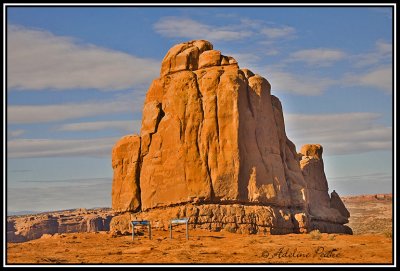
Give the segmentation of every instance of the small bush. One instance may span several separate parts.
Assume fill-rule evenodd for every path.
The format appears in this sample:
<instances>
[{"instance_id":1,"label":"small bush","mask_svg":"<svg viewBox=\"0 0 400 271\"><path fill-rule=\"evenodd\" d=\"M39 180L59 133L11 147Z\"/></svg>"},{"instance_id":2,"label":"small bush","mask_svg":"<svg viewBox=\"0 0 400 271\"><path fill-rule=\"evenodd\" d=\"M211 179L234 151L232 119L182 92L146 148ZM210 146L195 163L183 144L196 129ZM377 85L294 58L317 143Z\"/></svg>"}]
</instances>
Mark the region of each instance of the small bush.
<instances>
[{"instance_id":1,"label":"small bush","mask_svg":"<svg viewBox=\"0 0 400 271\"><path fill-rule=\"evenodd\" d=\"M255 239L250 240L248 243L251 244L259 243L259 240Z\"/></svg>"},{"instance_id":2,"label":"small bush","mask_svg":"<svg viewBox=\"0 0 400 271\"><path fill-rule=\"evenodd\" d=\"M312 240L320 240L322 237L321 232L318 230L314 230L309 233L311 237Z\"/></svg>"},{"instance_id":3,"label":"small bush","mask_svg":"<svg viewBox=\"0 0 400 271\"><path fill-rule=\"evenodd\" d=\"M236 229L234 227L227 225L223 228L223 229L228 232L232 233L236 233Z\"/></svg>"},{"instance_id":4,"label":"small bush","mask_svg":"<svg viewBox=\"0 0 400 271\"><path fill-rule=\"evenodd\" d=\"M328 239L331 240L335 240L336 236L337 235L332 234L330 235L328 235Z\"/></svg>"},{"instance_id":5,"label":"small bush","mask_svg":"<svg viewBox=\"0 0 400 271\"><path fill-rule=\"evenodd\" d=\"M385 231L384 233L385 237L390 238L392 238L392 232L390 231Z\"/></svg>"}]
</instances>

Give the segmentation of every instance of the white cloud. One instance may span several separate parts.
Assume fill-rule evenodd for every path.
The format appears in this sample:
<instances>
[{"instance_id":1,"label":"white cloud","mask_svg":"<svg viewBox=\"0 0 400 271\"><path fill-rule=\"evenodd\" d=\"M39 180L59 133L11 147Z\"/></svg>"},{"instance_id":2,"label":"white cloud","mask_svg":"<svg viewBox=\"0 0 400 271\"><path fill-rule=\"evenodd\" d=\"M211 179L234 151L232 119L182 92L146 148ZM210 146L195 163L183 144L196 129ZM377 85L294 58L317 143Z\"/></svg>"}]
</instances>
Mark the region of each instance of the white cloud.
<instances>
[{"instance_id":1,"label":"white cloud","mask_svg":"<svg viewBox=\"0 0 400 271\"><path fill-rule=\"evenodd\" d=\"M268 48L266 53L265 54L265 55L270 56L275 56L279 54L280 53L278 49L274 48Z\"/></svg>"},{"instance_id":2,"label":"white cloud","mask_svg":"<svg viewBox=\"0 0 400 271\"><path fill-rule=\"evenodd\" d=\"M266 36L271 39L284 38L292 36L295 32L295 29L292 27L286 26L282 26L280 27L263 27L260 32Z\"/></svg>"},{"instance_id":3,"label":"white cloud","mask_svg":"<svg viewBox=\"0 0 400 271\"><path fill-rule=\"evenodd\" d=\"M245 18L240 19L241 26L245 28L249 28L253 29L254 35L259 40L255 43L260 46L261 46L262 50L260 52L261 55L266 56L275 56L279 54L282 47L276 44L284 40L292 39L296 37L296 32L295 28L289 26L283 25L277 25L273 23L260 20L251 19Z\"/></svg>"},{"instance_id":4,"label":"white cloud","mask_svg":"<svg viewBox=\"0 0 400 271\"><path fill-rule=\"evenodd\" d=\"M367 194L388 193L392 193L392 187L393 177L390 172L375 172L369 173L361 172L356 175L348 175L344 176L342 172L335 171L331 177L325 169L330 189L330 191L335 190L341 195L354 195Z\"/></svg>"},{"instance_id":5,"label":"white cloud","mask_svg":"<svg viewBox=\"0 0 400 271\"><path fill-rule=\"evenodd\" d=\"M9 140L7 143L7 158L21 158L44 157L66 157L70 156L89 157L110 157L113 145L117 142L119 138L113 137L111 138L81 139L73 139L69 140L65 139L19 139Z\"/></svg>"},{"instance_id":6,"label":"white cloud","mask_svg":"<svg viewBox=\"0 0 400 271\"><path fill-rule=\"evenodd\" d=\"M378 67L367 72L358 74L348 74L344 76L343 82L348 85L352 85L359 86L376 88L383 91L388 94L391 94L393 86L392 83L392 66L384 66L382 67Z\"/></svg>"},{"instance_id":7,"label":"white cloud","mask_svg":"<svg viewBox=\"0 0 400 271\"><path fill-rule=\"evenodd\" d=\"M387 61L385 62L391 61L392 57L392 44L386 42L382 40L378 40L375 45L375 51L367 53L359 54L353 56L352 59L353 65L356 67L362 67L371 66Z\"/></svg>"},{"instance_id":8,"label":"white cloud","mask_svg":"<svg viewBox=\"0 0 400 271\"><path fill-rule=\"evenodd\" d=\"M295 30L293 27L282 25L284 26L267 25L265 21L245 18L239 18L240 23L227 25L219 26L202 23L189 18L170 16L172 17L164 17L154 24L155 31L165 37L173 37L193 39L205 39L211 41L225 41L242 40L246 38L252 38L267 39L271 42L279 39L294 37ZM270 54L277 54L277 49L276 49Z\"/></svg>"},{"instance_id":9,"label":"white cloud","mask_svg":"<svg viewBox=\"0 0 400 271\"><path fill-rule=\"evenodd\" d=\"M80 103L71 103L47 105L48 104L38 105L9 105L7 108L7 118L8 124L37 123L55 122L70 119L76 119L85 117L115 114L125 112L141 112L143 106L144 96L146 94L139 92L133 92L128 95L122 95L109 100L97 101L91 101Z\"/></svg>"},{"instance_id":10,"label":"white cloud","mask_svg":"<svg viewBox=\"0 0 400 271\"><path fill-rule=\"evenodd\" d=\"M9 130L7 131L8 135L8 137L18 137L24 134L26 131L22 129L18 129L16 130Z\"/></svg>"},{"instance_id":11,"label":"white cloud","mask_svg":"<svg viewBox=\"0 0 400 271\"><path fill-rule=\"evenodd\" d=\"M130 102L118 101L116 102L98 102L75 104L38 105L16 105L8 106L7 110L8 112L8 124L34 123L39 123L60 121L70 119L75 119L85 117L111 114L130 111Z\"/></svg>"},{"instance_id":12,"label":"white cloud","mask_svg":"<svg viewBox=\"0 0 400 271\"><path fill-rule=\"evenodd\" d=\"M343 176L329 177L330 181L339 182L345 182L352 181L350 182L357 181L376 181L374 182L380 181L378 182L387 181L391 181L392 177L392 174L390 174L382 172L374 172L376 173L363 174L357 175Z\"/></svg>"},{"instance_id":13,"label":"white cloud","mask_svg":"<svg viewBox=\"0 0 400 271\"><path fill-rule=\"evenodd\" d=\"M166 37L175 37L193 39L204 39L212 41L223 40L227 41L238 40L251 36L253 34L252 31L240 29L236 26L224 26L220 27L204 24L196 21L189 18L171 17L162 18L154 24L154 28L156 32Z\"/></svg>"},{"instance_id":14,"label":"white cloud","mask_svg":"<svg viewBox=\"0 0 400 271\"><path fill-rule=\"evenodd\" d=\"M254 53L239 53L227 51L223 54L233 57L238 63L240 68L244 68L251 69L258 66L257 63L261 58L260 56Z\"/></svg>"},{"instance_id":15,"label":"white cloud","mask_svg":"<svg viewBox=\"0 0 400 271\"><path fill-rule=\"evenodd\" d=\"M331 65L334 62L342 59L347 55L342 51L337 49L321 48L314 49L310 49L302 50L291 53L287 61L292 62L296 61L303 62L307 63L308 65L327 66Z\"/></svg>"},{"instance_id":16,"label":"white cloud","mask_svg":"<svg viewBox=\"0 0 400 271\"><path fill-rule=\"evenodd\" d=\"M385 55L386 54L392 54L392 44L390 43L388 43L382 40L380 40L376 42L376 46L378 50L378 52Z\"/></svg>"},{"instance_id":17,"label":"white cloud","mask_svg":"<svg viewBox=\"0 0 400 271\"><path fill-rule=\"evenodd\" d=\"M277 70L268 69L268 71L264 73L266 77L271 84L271 90L278 93L281 92L285 92L292 93L300 95L306 95L310 96L322 94L326 89L336 83L333 79L315 76L300 74L296 74L288 72Z\"/></svg>"},{"instance_id":18,"label":"white cloud","mask_svg":"<svg viewBox=\"0 0 400 271\"><path fill-rule=\"evenodd\" d=\"M69 37L58 36L46 31L14 26L8 26L7 50L8 64L7 68L8 84L9 88L28 90L37 90L44 89L57 90L79 88L91 88L108 91L125 89L144 84L148 85L152 79L159 75L159 61L137 57L129 54L88 44L83 44Z\"/></svg>"},{"instance_id":19,"label":"white cloud","mask_svg":"<svg viewBox=\"0 0 400 271\"><path fill-rule=\"evenodd\" d=\"M80 131L94 131L110 129L118 129L127 132L139 133L141 126L141 120L127 120L125 121L104 121L88 122L72 123L64 124L57 128L58 131L69 131L73 132Z\"/></svg>"},{"instance_id":20,"label":"white cloud","mask_svg":"<svg viewBox=\"0 0 400 271\"><path fill-rule=\"evenodd\" d=\"M288 136L296 145L298 149L305 144L316 143L321 144L324 148L324 152L328 154L341 154L360 153L378 150L390 150L392 147L392 128L379 123L378 121L381 116L379 114L366 112L360 112L356 113L324 114L313 115L301 114L285 114L286 129Z\"/></svg>"},{"instance_id":21,"label":"white cloud","mask_svg":"<svg viewBox=\"0 0 400 271\"><path fill-rule=\"evenodd\" d=\"M24 182L22 187L15 186L10 181L7 188L7 197L8 211L23 211L27 210L34 211L52 211L76 208L111 207L111 190L112 177L108 178L75 179L69 180L55 180L39 182Z\"/></svg>"}]
</instances>

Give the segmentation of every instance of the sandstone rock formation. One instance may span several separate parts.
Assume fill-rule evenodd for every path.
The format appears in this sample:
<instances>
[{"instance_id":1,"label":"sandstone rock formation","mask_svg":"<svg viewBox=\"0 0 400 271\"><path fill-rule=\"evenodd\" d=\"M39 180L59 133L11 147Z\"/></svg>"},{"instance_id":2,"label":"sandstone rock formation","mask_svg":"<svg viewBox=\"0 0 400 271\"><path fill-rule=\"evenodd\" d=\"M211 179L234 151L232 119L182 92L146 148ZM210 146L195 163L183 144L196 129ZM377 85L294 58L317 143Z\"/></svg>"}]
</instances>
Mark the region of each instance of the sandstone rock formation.
<instances>
[{"instance_id":1,"label":"sandstone rock formation","mask_svg":"<svg viewBox=\"0 0 400 271\"><path fill-rule=\"evenodd\" d=\"M323 147L318 144L308 144L303 146L302 147L299 156L301 157L300 164L304 179L307 185L307 208L311 221L310 227L320 229L323 231L329 231L324 229L328 227L333 228L341 227L341 225L349 222L350 214L338 195L334 190L329 197L328 190L328 183L324 171L324 166L322 157ZM345 232L349 231L347 228Z\"/></svg>"},{"instance_id":2,"label":"sandstone rock formation","mask_svg":"<svg viewBox=\"0 0 400 271\"><path fill-rule=\"evenodd\" d=\"M108 231L110 230L110 222L114 212L101 209L88 210L84 209L78 209L74 210L41 214L12 217L7 217L7 242L23 242L39 238L46 234L55 234L77 232L85 232Z\"/></svg>"},{"instance_id":3,"label":"sandstone rock formation","mask_svg":"<svg viewBox=\"0 0 400 271\"><path fill-rule=\"evenodd\" d=\"M126 136L120 140L113 149L112 160L112 166L114 170L112 197L112 205L114 210L121 211L137 210L140 206L139 176L139 166L140 142L140 137L136 136Z\"/></svg>"},{"instance_id":4,"label":"sandstone rock formation","mask_svg":"<svg viewBox=\"0 0 400 271\"><path fill-rule=\"evenodd\" d=\"M145 99L140 136L130 136L122 138L113 149L112 157L114 173L112 192L112 206L115 211L149 214L160 208L180 209L194 204L198 211L207 210L213 214L207 219L199 219L199 214L180 211L174 216L190 216L193 226L216 222L239 230L244 225L253 225L256 230L266 226L270 232L282 233L306 231L315 228L328 232L352 232L345 224L349 216L336 193L330 198L322 160L322 147L318 145L307 145L302 148L301 155L297 154L295 146L286 136L282 107L278 98L271 94L271 86L266 79L246 69L240 69L236 60L213 49L213 45L207 41L197 40L176 45L169 50L161 64L160 77L152 82ZM123 216L115 219L115 225L126 225ZM232 204L244 205L235 208ZM255 220L250 223L250 217Z\"/></svg>"}]
</instances>

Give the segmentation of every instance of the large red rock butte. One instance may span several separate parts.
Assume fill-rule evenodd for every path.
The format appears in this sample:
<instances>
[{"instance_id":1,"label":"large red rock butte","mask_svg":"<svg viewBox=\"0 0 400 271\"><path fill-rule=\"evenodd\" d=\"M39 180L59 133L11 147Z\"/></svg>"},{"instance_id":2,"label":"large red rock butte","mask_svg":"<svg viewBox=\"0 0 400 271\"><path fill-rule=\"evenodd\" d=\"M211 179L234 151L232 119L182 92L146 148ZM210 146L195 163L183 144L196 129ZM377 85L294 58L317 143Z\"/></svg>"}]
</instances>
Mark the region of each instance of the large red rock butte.
<instances>
[{"instance_id":1,"label":"large red rock butte","mask_svg":"<svg viewBox=\"0 0 400 271\"><path fill-rule=\"evenodd\" d=\"M337 193L328 194L328 184L325 176L322 155L322 145L304 145L298 155L294 144L286 136L282 106L278 98L271 94L271 85L266 79L246 69L240 69L236 60L214 49L210 42L203 40L194 40L176 45L170 49L162 61L160 77L154 80L148 90L144 104L141 130L140 135L124 136L115 146L112 152L112 164L114 171L112 191L112 208L121 214L111 220L111 228L115 230L127 229L131 218L150 218L163 226L168 225L168 220L177 217L189 217L191 226L218 230L223 229L239 232L267 232L276 233L305 232L315 229L326 232L351 233L351 229L345 225L350 215Z\"/></svg>"}]
</instances>

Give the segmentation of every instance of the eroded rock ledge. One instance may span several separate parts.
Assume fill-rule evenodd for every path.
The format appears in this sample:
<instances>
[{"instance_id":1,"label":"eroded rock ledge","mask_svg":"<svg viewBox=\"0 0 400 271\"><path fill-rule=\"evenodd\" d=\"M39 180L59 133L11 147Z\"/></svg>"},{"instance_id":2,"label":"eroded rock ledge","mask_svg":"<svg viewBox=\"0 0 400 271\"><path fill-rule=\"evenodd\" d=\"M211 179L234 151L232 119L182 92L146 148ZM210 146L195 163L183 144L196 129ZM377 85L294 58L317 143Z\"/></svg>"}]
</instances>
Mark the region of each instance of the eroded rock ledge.
<instances>
[{"instance_id":1,"label":"eroded rock ledge","mask_svg":"<svg viewBox=\"0 0 400 271\"><path fill-rule=\"evenodd\" d=\"M111 210L106 208L88 209L81 208L79 209L50 212L31 215L17 216L13 216L7 217L7 242L23 242L39 238L48 235L59 235L63 233L82 232L87 232L110 231L110 222L114 214Z\"/></svg>"},{"instance_id":2,"label":"eroded rock ledge","mask_svg":"<svg viewBox=\"0 0 400 271\"><path fill-rule=\"evenodd\" d=\"M214 50L212 44L202 39L176 45L169 50L161 65L160 77L153 81L147 93L143 109L142 125L140 135L126 136L116 143L112 153L112 164L114 171L112 194L112 208L123 215L113 218L110 229L116 229L124 224L125 230L129 225L126 218L131 215L143 218L151 217L163 225L165 220L181 216L190 217L193 227L229 228L233 231L251 231L268 230L273 233L304 232L315 228L325 232L336 232L351 233L351 229L342 225L348 222L349 214L337 193L328 194L328 184L325 176L322 156L323 148L317 144L304 145L298 155L295 145L286 137L282 106L278 98L271 94L271 86L266 79L246 69L240 69L237 62L231 57L222 55L220 51ZM199 215L205 211L209 216Z\"/></svg>"}]
</instances>

